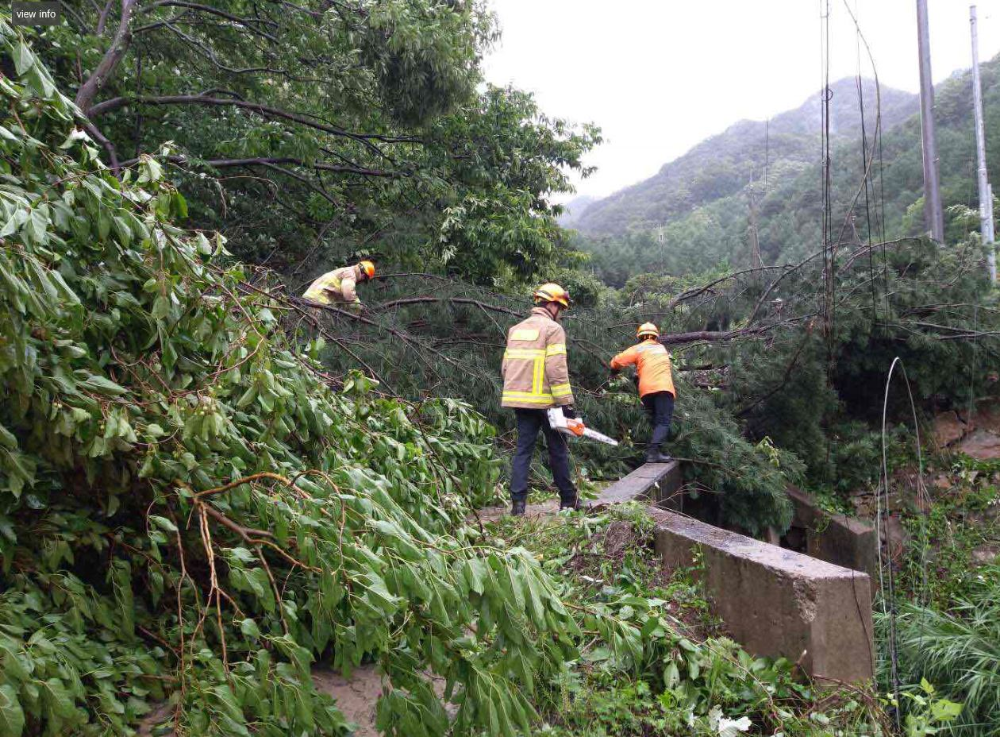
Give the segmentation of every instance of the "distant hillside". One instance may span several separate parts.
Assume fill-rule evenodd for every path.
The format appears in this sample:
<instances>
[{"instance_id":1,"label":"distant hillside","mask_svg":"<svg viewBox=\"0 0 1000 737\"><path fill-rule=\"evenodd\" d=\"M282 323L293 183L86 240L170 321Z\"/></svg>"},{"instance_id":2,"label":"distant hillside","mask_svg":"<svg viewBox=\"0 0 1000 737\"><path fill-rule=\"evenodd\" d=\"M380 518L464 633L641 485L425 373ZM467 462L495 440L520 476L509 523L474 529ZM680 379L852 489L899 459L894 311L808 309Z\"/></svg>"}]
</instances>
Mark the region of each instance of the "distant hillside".
<instances>
[{"instance_id":1,"label":"distant hillside","mask_svg":"<svg viewBox=\"0 0 1000 737\"><path fill-rule=\"evenodd\" d=\"M664 165L655 176L591 204L565 225L588 235L621 234L631 230L645 230L657 227L717 200L744 191L752 178L762 178L767 153L769 181L792 177L819 159L821 94L817 93L796 109L776 116L768 123L745 120L735 124L722 133L707 139L676 160ZM861 131L856 79L843 79L831 86L831 133L838 139L856 138ZM883 87L881 105L884 130L894 126L919 111L917 95ZM876 93L874 81L864 80L863 87L868 127L874 127Z\"/></svg>"},{"instance_id":2,"label":"distant hillside","mask_svg":"<svg viewBox=\"0 0 1000 737\"><path fill-rule=\"evenodd\" d=\"M565 228L575 228L575 224L590 205L598 201L598 198L588 195L579 195L563 205L563 213L558 217L558 221L561 226Z\"/></svg>"},{"instance_id":3,"label":"distant hillside","mask_svg":"<svg viewBox=\"0 0 1000 737\"><path fill-rule=\"evenodd\" d=\"M642 221L633 215L642 201L652 209L655 199L647 194L657 182L666 181L673 191L691 191L704 177L691 162L698 152L704 162L713 145L731 144L733 130L754 125L741 123L668 165L656 177L590 206L578 223L581 232L599 222L606 225L613 215L628 224L628 231L602 234L592 229L579 237L577 247L592 252L594 271L606 282L620 287L631 275L653 272L677 275L711 269L724 262L735 268L750 264L750 216L745 177L734 183L728 194L704 199L684 212L676 204L680 198L665 196L659 211L672 213L666 220L650 217ZM852 221L848 216L850 205L861 190L862 172L860 121L856 90L839 83L834 91L835 109L842 111L831 119L839 133L832 149L832 184L834 224L846 242L869 240L869 221L876 240L883 217L887 239L924 232L922 205L922 161L919 113L905 114L917 104L910 94L882 92L886 127L879 159L872 173L876 183L867 198L860 196ZM757 203L757 232L764 263L793 262L821 247L822 197L817 137L797 159L786 152L782 165L772 165L767 193ZM960 205L977 208L975 146L970 73L964 71L937 86L935 104L942 193L945 206ZM982 66L988 164L992 182L1000 181L1000 57ZM978 226L946 211L946 239L955 243ZM740 165L737 158L727 159L745 170L760 160L750 151ZM713 158L713 169L720 169L724 154ZM813 99L791 116L816 103ZM852 102L855 124L849 118ZM870 146L872 124L867 122ZM797 141L811 138L805 132ZM794 125L787 118L780 125ZM875 96L865 93L866 103Z\"/></svg>"}]
</instances>

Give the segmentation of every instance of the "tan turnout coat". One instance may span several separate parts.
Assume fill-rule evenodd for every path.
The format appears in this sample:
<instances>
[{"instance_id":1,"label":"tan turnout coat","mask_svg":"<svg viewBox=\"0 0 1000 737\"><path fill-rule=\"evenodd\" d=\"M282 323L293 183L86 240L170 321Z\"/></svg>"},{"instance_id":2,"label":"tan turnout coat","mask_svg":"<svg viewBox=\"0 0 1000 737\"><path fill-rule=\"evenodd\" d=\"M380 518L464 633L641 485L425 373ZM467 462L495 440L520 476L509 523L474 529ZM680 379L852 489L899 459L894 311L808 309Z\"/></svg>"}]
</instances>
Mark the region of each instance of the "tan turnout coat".
<instances>
[{"instance_id":1,"label":"tan turnout coat","mask_svg":"<svg viewBox=\"0 0 1000 737\"><path fill-rule=\"evenodd\" d=\"M503 385L502 408L518 408L545 409L555 406L573 405L574 401L568 375L565 330L543 307L535 307L528 318L509 329L502 367Z\"/></svg>"},{"instance_id":2,"label":"tan turnout coat","mask_svg":"<svg viewBox=\"0 0 1000 737\"><path fill-rule=\"evenodd\" d=\"M356 284L361 278L360 266L355 265L341 268L325 273L314 281L303 295L303 298L320 304L327 305L334 303L340 303L357 305L361 304L356 292Z\"/></svg>"}]
</instances>

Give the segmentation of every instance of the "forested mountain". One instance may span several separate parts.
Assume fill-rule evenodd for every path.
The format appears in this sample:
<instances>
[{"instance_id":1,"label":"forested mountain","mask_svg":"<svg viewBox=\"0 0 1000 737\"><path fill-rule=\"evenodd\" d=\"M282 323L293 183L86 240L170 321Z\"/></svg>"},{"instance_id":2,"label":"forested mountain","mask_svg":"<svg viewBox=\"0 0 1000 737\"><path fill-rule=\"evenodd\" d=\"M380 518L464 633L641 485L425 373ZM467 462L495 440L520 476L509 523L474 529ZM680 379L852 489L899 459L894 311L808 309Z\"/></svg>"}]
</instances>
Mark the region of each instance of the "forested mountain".
<instances>
[{"instance_id":1,"label":"forested mountain","mask_svg":"<svg viewBox=\"0 0 1000 737\"><path fill-rule=\"evenodd\" d=\"M565 228L573 228L583 213L593 204L600 199L589 195L579 195L562 205L562 212L557 219L560 225Z\"/></svg>"},{"instance_id":2,"label":"forested mountain","mask_svg":"<svg viewBox=\"0 0 1000 737\"><path fill-rule=\"evenodd\" d=\"M881 234L883 222L886 238L922 233L922 167L919 112L898 121L916 102L889 107L886 103L893 95L883 93L883 114L886 129L878 146L873 143L874 116L866 116L866 138L869 154L875 153L867 196L862 187L862 139L860 127L849 128L840 117L839 133L832 146L832 190L834 237L855 244ZM731 191L669 219L655 228L633 225L629 233L581 238L580 246L593 253L593 270L609 284L624 285L625 273L647 272L681 274L711 269L721 263L746 267L751 257L751 208L745 185L733 181ZM817 155L806 155L801 161L771 166L766 195L758 185L756 201L757 234L764 264L792 261L818 250L822 241L822 171ZM936 117L942 191L945 207L956 205L978 208L972 102L970 72L953 76L936 89ZM1000 151L991 143L1000 140L1000 61L994 60L982 66L989 170L994 177L1000 175ZM954 242L979 227L958 211L946 212L947 240ZM860 122L857 93L840 84L834 91L835 108L847 111L853 102L856 123ZM578 227L596 218L607 200L590 207ZM749 153L741 161L745 171L756 165L755 154ZM703 175L691 172L679 184L703 181ZM819 129L818 112L812 124ZM865 94L866 107L873 95Z\"/></svg>"},{"instance_id":3,"label":"forested mountain","mask_svg":"<svg viewBox=\"0 0 1000 737\"><path fill-rule=\"evenodd\" d=\"M642 230L661 226L714 201L744 191L752 180L762 180L766 160L769 182L786 179L804 170L820 156L821 93L817 93L797 108L774 117L768 122L742 120L720 134L710 137L679 158L664 165L656 175L592 204L565 225L588 235L608 234L619 235L631 230ZM861 122L857 80L845 78L831 85L831 134L838 140L855 138L860 134ZM880 91L883 126L889 129L918 111L918 96L885 87ZM877 96L874 80L864 80L862 88L868 128L874 129Z\"/></svg>"}]
</instances>

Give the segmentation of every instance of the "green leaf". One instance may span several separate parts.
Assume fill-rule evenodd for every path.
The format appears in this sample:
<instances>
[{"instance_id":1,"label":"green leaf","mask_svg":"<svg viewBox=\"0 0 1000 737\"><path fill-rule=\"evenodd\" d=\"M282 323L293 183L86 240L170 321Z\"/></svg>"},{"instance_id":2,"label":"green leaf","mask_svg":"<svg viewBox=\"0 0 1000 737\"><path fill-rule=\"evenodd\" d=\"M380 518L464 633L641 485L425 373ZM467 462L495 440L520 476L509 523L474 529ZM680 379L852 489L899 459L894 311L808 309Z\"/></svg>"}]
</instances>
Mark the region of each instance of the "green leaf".
<instances>
[{"instance_id":1,"label":"green leaf","mask_svg":"<svg viewBox=\"0 0 1000 737\"><path fill-rule=\"evenodd\" d=\"M13 450L17 449L18 445L16 437L1 424L0 425L0 446L8 449L9 450Z\"/></svg>"},{"instance_id":2,"label":"green leaf","mask_svg":"<svg viewBox=\"0 0 1000 737\"><path fill-rule=\"evenodd\" d=\"M96 375L92 375L82 382L81 386L88 390L93 391L106 396L120 396L127 393L128 390L116 383L104 377Z\"/></svg>"},{"instance_id":3,"label":"green leaf","mask_svg":"<svg viewBox=\"0 0 1000 737\"><path fill-rule=\"evenodd\" d=\"M36 60L34 55L25 41L21 38L14 46L12 54L15 66L15 70L18 75L22 75L35 64Z\"/></svg>"},{"instance_id":4,"label":"green leaf","mask_svg":"<svg viewBox=\"0 0 1000 737\"><path fill-rule=\"evenodd\" d=\"M76 710L70 695L62 681L56 678L48 678L43 685L48 696L46 700L56 715L64 719L72 719L76 714Z\"/></svg>"},{"instance_id":5,"label":"green leaf","mask_svg":"<svg viewBox=\"0 0 1000 737\"><path fill-rule=\"evenodd\" d=\"M2 684L0 688L0 733L5 737L18 737L22 735L25 724L25 718L18 699L17 694L13 687L8 684Z\"/></svg>"},{"instance_id":6,"label":"green leaf","mask_svg":"<svg viewBox=\"0 0 1000 737\"><path fill-rule=\"evenodd\" d=\"M259 639L260 635L259 629L255 621L249 618L246 618L241 621L240 626L241 632L248 637L254 640Z\"/></svg>"},{"instance_id":7,"label":"green leaf","mask_svg":"<svg viewBox=\"0 0 1000 737\"><path fill-rule=\"evenodd\" d=\"M958 717L963 710L963 704L954 702L944 699L938 699L931 703L931 715L934 721L944 723L952 721Z\"/></svg>"},{"instance_id":8,"label":"green leaf","mask_svg":"<svg viewBox=\"0 0 1000 737\"><path fill-rule=\"evenodd\" d=\"M148 519L161 529L169 533L176 533L178 530L175 524L167 518L157 515L149 515Z\"/></svg>"}]
</instances>

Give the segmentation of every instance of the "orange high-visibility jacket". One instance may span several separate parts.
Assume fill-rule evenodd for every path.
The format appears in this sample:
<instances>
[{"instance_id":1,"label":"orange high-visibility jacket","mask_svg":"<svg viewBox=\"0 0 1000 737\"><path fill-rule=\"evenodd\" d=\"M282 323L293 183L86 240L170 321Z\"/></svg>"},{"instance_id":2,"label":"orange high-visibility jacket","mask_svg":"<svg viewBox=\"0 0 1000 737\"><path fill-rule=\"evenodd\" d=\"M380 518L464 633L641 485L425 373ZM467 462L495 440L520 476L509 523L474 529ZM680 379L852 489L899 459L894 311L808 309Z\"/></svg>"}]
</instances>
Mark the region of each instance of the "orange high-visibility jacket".
<instances>
[{"instance_id":1,"label":"orange high-visibility jacket","mask_svg":"<svg viewBox=\"0 0 1000 737\"><path fill-rule=\"evenodd\" d=\"M546 409L555 406L573 405L574 401L568 373L565 331L559 323L554 320L544 308L535 307L528 318L510 329L502 366L504 384L501 406L507 408Z\"/></svg>"},{"instance_id":2,"label":"orange high-visibility jacket","mask_svg":"<svg viewBox=\"0 0 1000 737\"><path fill-rule=\"evenodd\" d=\"M627 366L636 365L639 381L639 392L641 397L650 394L660 392L669 392L676 397L676 393L672 377L672 371L670 357L666 348L660 342L647 340L631 347L613 358L609 366L614 370L620 370Z\"/></svg>"},{"instance_id":3,"label":"orange high-visibility jacket","mask_svg":"<svg viewBox=\"0 0 1000 737\"><path fill-rule=\"evenodd\" d=\"M333 302L360 305L360 301L355 291L356 283L360 280L361 272L360 267L356 265L341 268L324 274L315 280L303 295L303 298L326 306Z\"/></svg>"}]
</instances>

